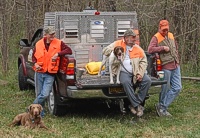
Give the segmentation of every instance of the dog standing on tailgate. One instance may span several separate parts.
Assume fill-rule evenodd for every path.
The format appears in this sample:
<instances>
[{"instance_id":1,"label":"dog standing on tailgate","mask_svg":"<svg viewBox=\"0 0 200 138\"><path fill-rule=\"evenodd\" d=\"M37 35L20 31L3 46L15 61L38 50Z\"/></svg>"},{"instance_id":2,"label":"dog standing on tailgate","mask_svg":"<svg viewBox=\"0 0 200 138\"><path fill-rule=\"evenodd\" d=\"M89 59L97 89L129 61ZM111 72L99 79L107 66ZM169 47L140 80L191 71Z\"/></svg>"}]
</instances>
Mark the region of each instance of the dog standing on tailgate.
<instances>
[{"instance_id":1,"label":"dog standing on tailgate","mask_svg":"<svg viewBox=\"0 0 200 138\"><path fill-rule=\"evenodd\" d=\"M44 124L42 120L41 114L40 116L42 110L43 110L41 105L39 104L31 104L28 108L28 112L22 113L17 115L9 126L21 125L27 128L44 128L48 130L48 129Z\"/></svg>"},{"instance_id":2,"label":"dog standing on tailgate","mask_svg":"<svg viewBox=\"0 0 200 138\"><path fill-rule=\"evenodd\" d=\"M120 62L116 62L117 60L121 60L122 61L124 57L124 48L120 46L116 46L109 56L107 56L103 58L101 66L99 71L98 76L101 76L102 67L103 67L108 59L109 63L109 67L110 79L110 84L114 84L113 77L113 65L115 68L115 66L117 67L116 74L117 81L115 82L118 84L120 84L119 78L121 67L121 66Z\"/></svg>"}]
</instances>

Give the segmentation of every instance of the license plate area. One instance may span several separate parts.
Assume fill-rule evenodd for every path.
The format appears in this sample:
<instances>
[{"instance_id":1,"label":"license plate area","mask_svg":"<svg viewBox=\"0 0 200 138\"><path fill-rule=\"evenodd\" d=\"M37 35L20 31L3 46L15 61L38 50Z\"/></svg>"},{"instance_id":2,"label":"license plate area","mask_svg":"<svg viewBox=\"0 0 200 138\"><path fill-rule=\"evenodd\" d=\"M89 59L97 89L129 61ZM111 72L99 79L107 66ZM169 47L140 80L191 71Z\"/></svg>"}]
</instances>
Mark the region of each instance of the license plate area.
<instances>
[{"instance_id":1,"label":"license plate area","mask_svg":"<svg viewBox=\"0 0 200 138\"><path fill-rule=\"evenodd\" d=\"M124 93L124 91L123 87L113 87L109 88L109 93L111 94L120 93Z\"/></svg>"}]
</instances>

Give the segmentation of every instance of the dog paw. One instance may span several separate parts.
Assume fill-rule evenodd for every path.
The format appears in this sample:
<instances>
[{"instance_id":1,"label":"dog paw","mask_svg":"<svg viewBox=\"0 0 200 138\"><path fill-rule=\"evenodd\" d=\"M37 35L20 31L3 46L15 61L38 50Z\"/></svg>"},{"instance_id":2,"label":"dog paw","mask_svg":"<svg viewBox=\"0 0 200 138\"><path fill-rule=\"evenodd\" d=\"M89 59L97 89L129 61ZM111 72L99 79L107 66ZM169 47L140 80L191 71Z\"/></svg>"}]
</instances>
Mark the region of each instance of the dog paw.
<instances>
[{"instance_id":1,"label":"dog paw","mask_svg":"<svg viewBox=\"0 0 200 138\"><path fill-rule=\"evenodd\" d=\"M120 81L117 81L116 84L120 84Z\"/></svg>"},{"instance_id":2,"label":"dog paw","mask_svg":"<svg viewBox=\"0 0 200 138\"><path fill-rule=\"evenodd\" d=\"M114 82L112 81L110 81L110 84L114 84Z\"/></svg>"}]
</instances>

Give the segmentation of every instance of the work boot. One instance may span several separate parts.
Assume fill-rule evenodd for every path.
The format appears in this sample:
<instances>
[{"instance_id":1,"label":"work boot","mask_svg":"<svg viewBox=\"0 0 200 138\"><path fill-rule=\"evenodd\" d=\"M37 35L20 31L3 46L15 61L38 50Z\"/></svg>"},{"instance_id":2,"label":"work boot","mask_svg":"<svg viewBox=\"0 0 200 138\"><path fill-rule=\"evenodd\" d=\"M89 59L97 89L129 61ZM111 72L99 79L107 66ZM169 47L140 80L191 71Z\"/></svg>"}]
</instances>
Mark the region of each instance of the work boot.
<instances>
[{"instance_id":1,"label":"work boot","mask_svg":"<svg viewBox=\"0 0 200 138\"><path fill-rule=\"evenodd\" d=\"M129 108L132 113L135 114L137 113L136 109L131 105L129 105Z\"/></svg>"},{"instance_id":2,"label":"work boot","mask_svg":"<svg viewBox=\"0 0 200 138\"><path fill-rule=\"evenodd\" d=\"M171 117L173 116L167 111L165 111L164 114L164 116Z\"/></svg>"},{"instance_id":3,"label":"work boot","mask_svg":"<svg viewBox=\"0 0 200 138\"><path fill-rule=\"evenodd\" d=\"M162 116L166 116L166 114L163 109L162 110L159 104L155 104L155 108L158 116L161 117Z\"/></svg>"},{"instance_id":4,"label":"work boot","mask_svg":"<svg viewBox=\"0 0 200 138\"><path fill-rule=\"evenodd\" d=\"M143 107L140 105L138 105L136 109L137 109L137 116L140 117L143 115L144 107Z\"/></svg>"}]
</instances>

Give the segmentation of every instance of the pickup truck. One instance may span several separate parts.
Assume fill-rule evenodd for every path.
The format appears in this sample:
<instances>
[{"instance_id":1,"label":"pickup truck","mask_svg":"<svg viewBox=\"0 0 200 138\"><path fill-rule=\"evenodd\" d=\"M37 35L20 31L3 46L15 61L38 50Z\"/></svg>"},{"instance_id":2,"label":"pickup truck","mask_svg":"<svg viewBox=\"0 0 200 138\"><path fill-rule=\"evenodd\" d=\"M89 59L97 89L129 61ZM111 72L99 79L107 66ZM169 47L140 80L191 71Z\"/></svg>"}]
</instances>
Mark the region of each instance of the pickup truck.
<instances>
[{"instance_id":1,"label":"pickup truck","mask_svg":"<svg viewBox=\"0 0 200 138\"><path fill-rule=\"evenodd\" d=\"M131 28L138 33L138 29L137 16L136 12L98 12L94 10L88 10L81 12L48 12L45 14L44 25L43 27L50 26L54 26L56 29L56 37L60 39L73 49L73 55L66 55L61 58L59 70L55 78L51 93L47 100L49 112L54 115L62 115L66 113L66 105L73 101L73 100L97 98L112 101L119 101L120 109L124 114L125 110L124 101L128 99L123 89L121 84L109 84L109 74L108 67L106 64L105 75L101 77L97 77L97 75L92 75L87 72L81 72L81 70L85 69L85 65L90 62L97 61L101 61L103 56L101 51L106 46L118 39L121 39L126 29ZM43 28L39 28L35 33L30 41L27 39L20 39L20 53L18 57L18 81L20 90L25 90L34 88L34 74L32 58L33 49L37 41L43 37ZM161 69L159 63L154 55L151 55L146 52L148 60L147 74L152 78L152 86L158 86L166 83L166 81L158 79L157 71ZM139 34L137 35L138 39L137 43L139 44ZM143 104L145 104L144 100Z\"/></svg>"}]
</instances>

